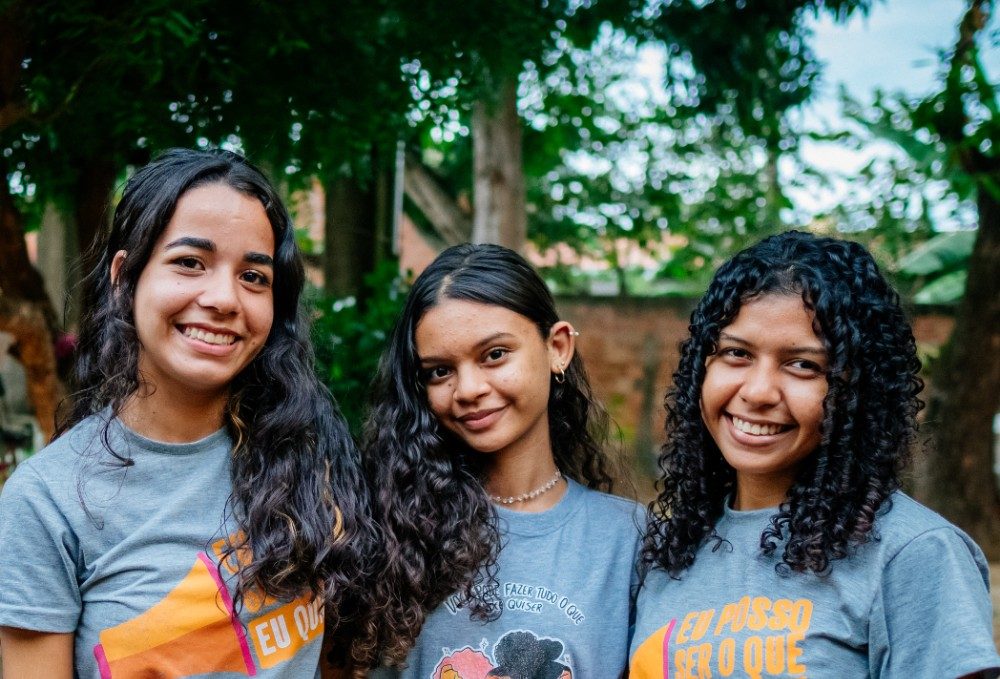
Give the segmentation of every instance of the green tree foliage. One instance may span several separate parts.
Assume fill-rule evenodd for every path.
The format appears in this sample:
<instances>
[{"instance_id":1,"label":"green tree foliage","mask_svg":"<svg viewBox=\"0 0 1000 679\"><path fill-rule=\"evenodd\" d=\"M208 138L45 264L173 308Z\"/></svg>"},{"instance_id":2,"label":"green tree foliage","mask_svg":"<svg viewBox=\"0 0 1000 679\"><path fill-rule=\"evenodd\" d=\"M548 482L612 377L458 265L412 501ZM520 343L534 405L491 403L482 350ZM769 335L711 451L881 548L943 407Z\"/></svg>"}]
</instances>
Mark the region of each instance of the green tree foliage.
<instances>
[{"instance_id":1,"label":"green tree foliage","mask_svg":"<svg viewBox=\"0 0 1000 679\"><path fill-rule=\"evenodd\" d=\"M397 262L385 262L365 278L367 304L360 306L354 297L332 298L316 290L308 305L314 313L312 337L316 355L317 373L335 397L353 432L359 435L368 407L368 386L377 369L379 359L390 331L404 303L407 286L399 274Z\"/></svg>"},{"instance_id":2,"label":"green tree foliage","mask_svg":"<svg viewBox=\"0 0 1000 679\"><path fill-rule=\"evenodd\" d=\"M18 173L18 186L35 188L39 203L55 199L72 209L75 188L96 159L118 171L128 163L147 159L149 150L193 141L200 121L191 120L186 110L203 95L197 85L210 83L212 44L202 25L192 19L206 3L186 3L183 11L166 2L131 3L61 2L6 0L2 13L3 21L18 39L4 46L18 62L18 68L3 71L4 108L13 113L0 130L0 143L10 171Z\"/></svg>"},{"instance_id":3,"label":"green tree foliage","mask_svg":"<svg viewBox=\"0 0 1000 679\"><path fill-rule=\"evenodd\" d=\"M922 98L879 94L870 108L845 99L845 110L862 132L838 136L838 140L858 146L877 140L891 145L896 154L870 162L856 177L856 192L831 215L887 255L917 303L956 303L954 332L931 371L932 388L926 422L934 437L925 457L918 458L922 466L915 489L922 499L969 532L993 559L1000 554L1000 492L992 474L993 420L1000 407L1000 362L988 348L1000 345L1000 296L996 295L1000 265L1000 158L995 143L1000 137L1000 107L996 83L991 82L980 59L983 46L998 46L998 34L989 30L996 4L989 0L970 0L960 21L955 47L940 54L942 72L937 90ZM934 235L942 221L966 229Z\"/></svg>"},{"instance_id":4,"label":"green tree foliage","mask_svg":"<svg viewBox=\"0 0 1000 679\"><path fill-rule=\"evenodd\" d=\"M520 112L525 121L524 154L530 238L541 247L568 242L582 255L606 261L619 275L623 292L631 285L622 245L633 242L667 260L659 285L646 285L647 290L695 289L719 262L750 237L759 237L787 226L794 216L778 177L778 163L791 164L793 181L810 174L797 158L797 134L788 121L788 112L809 98L820 68L808 46L807 17L825 11L841 18L869 8L870 2L802 3L655 2L593 27L599 15L589 16L588 32L574 31L571 21L558 22L552 40L535 43L541 50L524 60L519 79ZM468 168L471 156L464 138L470 127L466 112L453 110L454 98L436 97L439 113L430 118L437 136L423 145L424 154L459 192L469 193ZM636 74L649 62L649 42L664 50L666 65L653 84ZM436 80L426 77L427 92L434 94ZM440 87L458 88L457 81Z\"/></svg>"},{"instance_id":5,"label":"green tree foliage","mask_svg":"<svg viewBox=\"0 0 1000 679\"><path fill-rule=\"evenodd\" d=\"M914 303L932 305L953 304L959 302L964 295L967 276L967 266L975 244L976 231L955 231L935 235L899 260L898 269L900 275L916 283L913 298Z\"/></svg>"}]
</instances>

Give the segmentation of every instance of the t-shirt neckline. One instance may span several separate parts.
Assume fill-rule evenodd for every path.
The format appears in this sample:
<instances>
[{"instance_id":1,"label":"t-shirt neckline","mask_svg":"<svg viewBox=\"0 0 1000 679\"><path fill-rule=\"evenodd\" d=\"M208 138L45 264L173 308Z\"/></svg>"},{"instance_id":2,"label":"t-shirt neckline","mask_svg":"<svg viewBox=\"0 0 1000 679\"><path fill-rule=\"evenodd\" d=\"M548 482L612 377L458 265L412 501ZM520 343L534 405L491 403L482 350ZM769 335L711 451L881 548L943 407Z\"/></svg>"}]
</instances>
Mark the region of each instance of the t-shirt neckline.
<instances>
[{"instance_id":1,"label":"t-shirt neckline","mask_svg":"<svg viewBox=\"0 0 1000 679\"><path fill-rule=\"evenodd\" d=\"M541 535L549 533L563 525L578 509L585 490L580 484L568 477L564 477L567 483L567 490L554 506L541 512L522 512L496 505L496 510L500 520L502 532L523 535Z\"/></svg>"},{"instance_id":2,"label":"t-shirt neckline","mask_svg":"<svg viewBox=\"0 0 1000 679\"><path fill-rule=\"evenodd\" d=\"M128 445L137 447L149 452L174 455L186 455L198 453L222 444L229 436L225 426L198 440L189 442L175 443L159 441L148 438L131 429L119 418L115 418L112 426Z\"/></svg>"}]
</instances>

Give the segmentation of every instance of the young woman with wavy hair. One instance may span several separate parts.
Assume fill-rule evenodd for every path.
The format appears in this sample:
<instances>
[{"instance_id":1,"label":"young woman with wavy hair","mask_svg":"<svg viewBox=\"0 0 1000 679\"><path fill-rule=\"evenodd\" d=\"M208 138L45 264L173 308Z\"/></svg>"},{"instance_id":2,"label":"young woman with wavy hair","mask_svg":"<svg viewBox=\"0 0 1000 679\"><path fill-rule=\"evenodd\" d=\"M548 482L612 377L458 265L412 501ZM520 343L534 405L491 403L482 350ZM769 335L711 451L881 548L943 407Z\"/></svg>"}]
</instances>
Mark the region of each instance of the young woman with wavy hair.
<instances>
[{"instance_id":1,"label":"young woman with wavy hair","mask_svg":"<svg viewBox=\"0 0 1000 679\"><path fill-rule=\"evenodd\" d=\"M605 494L613 485L605 447L608 417L594 400L575 343L576 331L558 316L550 293L537 273L516 253L496 245L459 245L445 251L416 279L381 361L365 443L365 462L383 535L385 558L377 599L388 604L378 614L384 662L398 666L405 659L404 677L510 676L541 677L615 677L625 669L633 569L641 535L635 503Z\"/></svg>"},{"instance_id":2,"label":"young woman with wavy hair","mask_svg":"<svg viewBox=\"0 0 1000 679\"><path fill-rule=\"evenodd\" d=\"M660 496L653 502L642 554L648 571L638 597L636 630L631 649L631 678L696 676L926 677L993 676L999 661L992 642L987 568L981 550L961 531L899 491L899 475L914 442L921 384L914 339L897 297L866 250L856 243L791 232L768 238L738 254L720 268L694 312L667 403L667 440L660 457Z\"/></svg>"},{"instance_id":3,"label":"young woman with wavy hair","mask_svg":"<svg viewBox=\"0 0 1000 679\"><path fill-rule=\"evenodd\" d=\"M373 533L358 455L334 402L314 376L306 324L298 308L304 273L289 216L268 180L243 158L230 152L171 150L136 172L126 184L97 265L85 282L88 308L81 324L72 407L49 446L19 466L0 496L0 620L5 676L88 677L248 675L266 677L316 676L323 639L347 649L351 613L362 606Z\"/></svg>"}]
</instances>

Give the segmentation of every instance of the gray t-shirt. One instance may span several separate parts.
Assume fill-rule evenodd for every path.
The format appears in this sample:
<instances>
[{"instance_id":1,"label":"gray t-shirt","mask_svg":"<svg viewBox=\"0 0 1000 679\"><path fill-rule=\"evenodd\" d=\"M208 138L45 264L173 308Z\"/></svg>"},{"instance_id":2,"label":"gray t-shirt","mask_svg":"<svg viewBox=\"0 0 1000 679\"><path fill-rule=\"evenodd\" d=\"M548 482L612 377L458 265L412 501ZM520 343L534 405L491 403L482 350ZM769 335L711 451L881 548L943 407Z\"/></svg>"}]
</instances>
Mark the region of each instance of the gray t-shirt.
<instances>
[{"instance_id":1,"label":"gray t-shirt","mask_svg":"<svg viewBox=\"0 0 1000 679\"><path fill-rule=\"evenodd\" d=\"M636 629L631 648L631 679L724 676L773 677L868 677L915 679L943 679L1000 666L993 642L987 566L981 550L961 531L902 493L893 493L891 509L877 517L876 526L880 539L858 547L848 558L834 561L828 575L801 574L779 575L775 570L781 551L769 558L760 555L760 537L775 509L741 512L727 508L717 524L717 532L729 542L716 549L711 541L699 550L694 564L675 581L659 569L650 573L638 596Z\"/></svg>"},{"instance_id":2,"label":"gray t-shirt","mask_svg":"<svg viewBox=\"0 0 1000 679\"><path fill-rule=\"evenodd\" d=\"M381 669L375 676L432 679L485 679L490 676L516 679L612 679L620 676L626 666L630 620L630 592L636 581L634 566L644 517L636 504L631 501L590 490L570 480L567 492L553 508L541 513L527 513L498 508L504 542L498 562L502 613L497 620L485 623L473 619L450 599L430 615L401 674Z\"/></svg>"},{"instance_id":3,"label":"gray t-shirt","mask_svg":"<svg viewBox=\"0 0 1000 679\"><path fill-rule=\"evenodd\" d=\"M232 615L232 566L220 564L221 541L232 528L225 511L230 493L230 438L221 430L195 443L168 444L147 440L113 420L109 432L112 449L135 462L127 467L117 464L102 444L103 417L89 417L17 468L0 496L0 625L48 632L75 633L75 664L77 677L201 676L316 677L323 632L323 606L307 597L288 602L246 598L238 619Z\"/></svg>"}]
</instances>

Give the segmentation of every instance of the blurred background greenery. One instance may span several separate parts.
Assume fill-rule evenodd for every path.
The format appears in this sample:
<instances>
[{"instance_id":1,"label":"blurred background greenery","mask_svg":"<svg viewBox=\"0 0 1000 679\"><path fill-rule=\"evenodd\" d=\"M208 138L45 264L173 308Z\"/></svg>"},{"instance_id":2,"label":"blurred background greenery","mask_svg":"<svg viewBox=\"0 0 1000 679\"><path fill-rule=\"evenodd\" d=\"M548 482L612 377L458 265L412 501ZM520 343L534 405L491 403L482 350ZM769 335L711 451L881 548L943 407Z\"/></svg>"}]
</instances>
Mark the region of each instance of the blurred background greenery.
<instances>
[{"instance_id":1,"label":"blurred background greenery","mask_svg":"<svg viewBox=\"0 0 1000 679\"><path fill-rule=\"evenodd\" d=\"M309 295L319 370L356 430L363 415L366 387L412 271L445 245L468 240L498 242L525 252L563 299L627 300L697 297L719 263L751 241L783 229L797 228L858 239L870 247L911 304L954 318L950 341L932 351L928 444L914 492L974 535L992 559L1000 559L1000 495L994 474L994 415L1000 408L1000 176L997 87L989 72L1000 44L993 0L916 2L909 0L468 0L462 3L353 0L243 3L196 0L101 1L0 0L0 247L0 325L25 373L25 406L48 435L63 387L78 304L76 288L90 242L104 229L123 179L166 146L225 147L244 152L277 182L293 207L314 285ZM927 81L914 91L843 92L834 98L816 47L817 33L902 5L949 27L944 43L924 46ZM824 91L837 114L820 122L810 108ZM888 44L863 57L875 71L887 63ZM822 161L840 153L856 159L844 165Z\"/></svg>"}]
</instances>

